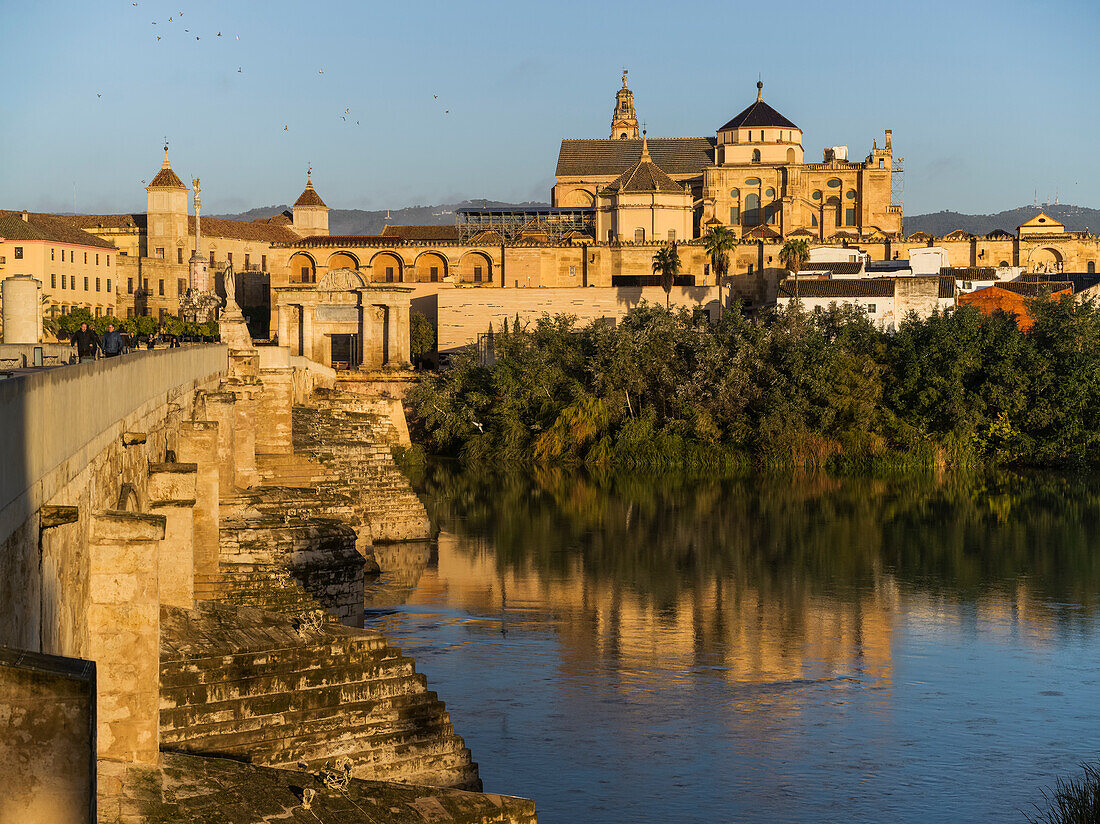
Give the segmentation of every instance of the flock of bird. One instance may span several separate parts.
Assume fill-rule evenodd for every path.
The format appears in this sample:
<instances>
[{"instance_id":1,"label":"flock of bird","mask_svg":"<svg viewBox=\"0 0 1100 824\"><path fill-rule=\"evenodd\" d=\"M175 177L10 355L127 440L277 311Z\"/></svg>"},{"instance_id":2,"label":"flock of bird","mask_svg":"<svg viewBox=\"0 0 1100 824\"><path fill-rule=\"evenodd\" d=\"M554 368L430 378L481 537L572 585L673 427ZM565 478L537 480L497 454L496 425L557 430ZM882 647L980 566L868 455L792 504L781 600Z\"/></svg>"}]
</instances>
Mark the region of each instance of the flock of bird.
<instances>
[{"instance_id":1,"label":"flock of bird","mask_svg":"<svg viewBox=\"0 0 1100 824\"><path fill-rule=\"evenodd\" d=\"M177 22L177 18L181 21L184 14L183 10L173 15L168 17L168 23L172 23ZM350 107L348 107L341 116L342 121L347 122L350 115ZM162 41L162 35L155 35L157 42ZM321 75L325 74L323 68L318 68L318 74ZM289 130L289 124L284 124L283 131L285 132ZM238 66L237 73L243 73L243 66ZM191 34L190 28L184 28L184 33ZM218 31L215 37L222 38L222 32ZM139 7L139 2L132 2L133 7ZM240 41L240 34L235 34L235 40ZM195 40L198 41L201 39L199 35L195 34ZM444 114L449 115L450 109L445 109ZM355 119L355 125L359 127L360 121ZM157 21L151 21L153 26L157 26ZM97 98L101 98L103 93L97 93ZM433 99L438 100L438 95L433 95Z\"/></svg>"}]
</instances>

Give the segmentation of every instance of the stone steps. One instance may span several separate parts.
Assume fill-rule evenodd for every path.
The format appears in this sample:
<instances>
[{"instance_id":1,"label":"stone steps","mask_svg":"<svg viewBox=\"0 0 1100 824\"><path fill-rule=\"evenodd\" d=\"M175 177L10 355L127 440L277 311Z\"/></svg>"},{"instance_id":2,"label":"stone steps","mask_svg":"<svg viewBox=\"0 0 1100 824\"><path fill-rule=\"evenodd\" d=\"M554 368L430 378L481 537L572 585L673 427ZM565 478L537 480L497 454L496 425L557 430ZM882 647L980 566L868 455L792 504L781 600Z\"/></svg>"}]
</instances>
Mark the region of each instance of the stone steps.
<instances>
[{"instance_id":1,"label":"stone steps","mask_svg":"<svg viewBox=\"0 0 1100 824\"><path fill-rule=\"evenodd\" d=\"M295 766L299 761L322 767L342 756L351 759L353 776L479 789L478 770L443 705L410 660L377 633L332 625L300 635L286 617L253 609L240 609L237 624L232 624L233 607L203 603L194 610L162 609L161 702L161 742L166 750L244 757L258 764Z\"/></svg>"}]
</instances>

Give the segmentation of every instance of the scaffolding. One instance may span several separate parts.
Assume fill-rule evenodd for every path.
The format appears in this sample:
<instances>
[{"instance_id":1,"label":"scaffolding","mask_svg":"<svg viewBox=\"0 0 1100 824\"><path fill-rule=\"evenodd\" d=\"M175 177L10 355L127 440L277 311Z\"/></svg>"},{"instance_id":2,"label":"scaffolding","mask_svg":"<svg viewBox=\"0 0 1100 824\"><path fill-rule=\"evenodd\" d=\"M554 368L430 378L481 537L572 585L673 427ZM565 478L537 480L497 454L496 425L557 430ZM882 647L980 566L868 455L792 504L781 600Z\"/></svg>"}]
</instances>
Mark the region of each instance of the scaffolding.
<instances>
[{"instance_id":1,"label":"scaffolding","mask_svg":"<svg viewBox=\"0 0 1100 824\"><path fill-rule=\"evenodd\" d=\"M456 222L461 242L468 243L487 232L496 232L502 242L512 242L525 240L559 242L568 240L579 235L595 237L595 208L539 207L528 209L508 209L476 208L455 210Z\"/></svg>"},{"instance_id":2,"label":"scaffolding","mask_svg":"<svg viewBox=\"0 0 1100 824\"><path fill-rule=\"evenodd\" d=\"M897 157L892 160L891 177L891 207L895 208L902 216L902 221L904 221L904 157Z\"/></svg>"}]
</instances>

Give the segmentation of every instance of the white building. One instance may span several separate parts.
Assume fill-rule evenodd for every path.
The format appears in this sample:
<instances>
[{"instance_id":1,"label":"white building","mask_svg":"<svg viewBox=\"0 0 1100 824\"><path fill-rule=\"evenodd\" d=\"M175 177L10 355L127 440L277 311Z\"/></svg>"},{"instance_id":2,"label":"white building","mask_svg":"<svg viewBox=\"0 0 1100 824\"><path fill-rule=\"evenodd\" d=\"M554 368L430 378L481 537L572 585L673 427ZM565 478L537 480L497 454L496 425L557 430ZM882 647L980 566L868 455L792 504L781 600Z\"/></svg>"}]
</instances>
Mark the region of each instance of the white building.
<instances>
[{"instance_id":1,"label":"white building","mask_svg":"<svg viewBox=\"0 0 1100 824\"><path fill-rule=\"evenodd\" d=\"M894 331L899 323L911 312L922 318L928 317L935 311L944 311L955 306L956 289L954 277L937 275L933 276L809 279L800 276L796 287L795 278L788 278L780 285L777 300L778 307L785 310L794 301L796 289L798 302L804 312L823 311L835 306L848 305L857 307L865 312L876 326L888 332Z\"/></svg>"}]
</instances>

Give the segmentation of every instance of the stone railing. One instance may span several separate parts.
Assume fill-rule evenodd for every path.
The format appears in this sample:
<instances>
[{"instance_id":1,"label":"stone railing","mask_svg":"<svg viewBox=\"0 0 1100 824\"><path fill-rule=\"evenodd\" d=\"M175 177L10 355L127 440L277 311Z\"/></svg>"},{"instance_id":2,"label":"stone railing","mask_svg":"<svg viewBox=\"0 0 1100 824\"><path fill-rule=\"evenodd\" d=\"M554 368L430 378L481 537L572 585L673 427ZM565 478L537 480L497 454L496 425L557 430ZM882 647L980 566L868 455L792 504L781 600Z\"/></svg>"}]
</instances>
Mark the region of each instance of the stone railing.
<instances>
[{"instance_id":1,"label":"stone railing","mask_svg":"<svg viewBox=\"0 0 1100 824\"><path fill-rule=\"evenodd\" d=\"M1 543L53 494L48 477L62 467L67 478L76 475L103 449L118 423L147 404L165 404L173 395L214 379L227 371L227 348L221 344L142 352L70 366L47 369L0 381L0 455L4 455L4 470L0 475L0 539Z\"/></svg>"}]
</instances>

